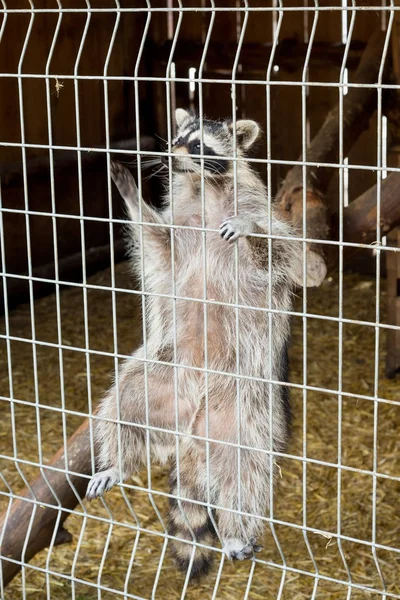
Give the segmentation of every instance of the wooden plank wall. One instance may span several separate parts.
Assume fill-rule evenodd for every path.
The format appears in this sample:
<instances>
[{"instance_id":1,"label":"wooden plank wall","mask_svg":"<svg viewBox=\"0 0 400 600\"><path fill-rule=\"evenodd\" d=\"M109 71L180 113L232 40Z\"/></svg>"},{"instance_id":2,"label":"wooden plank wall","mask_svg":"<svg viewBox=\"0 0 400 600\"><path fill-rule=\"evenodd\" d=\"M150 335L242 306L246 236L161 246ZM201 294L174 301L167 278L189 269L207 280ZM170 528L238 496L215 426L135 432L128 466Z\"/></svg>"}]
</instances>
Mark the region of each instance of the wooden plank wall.
<instances>
[{"instance_id":1,"label":"wooden plank wall","mask_svg":"<svg viewBox=\"0 0 400 600\"><path fill-rule=\"evenodd\" d=\"M48 72L59 76L50 80L50 104L53 144L65 147L77 145L76 111L79 112L81 144L89 148L105 146L105 92L103 82L97 79L78 81L79 107L76 102L74 80L66 78L76 71L79 75L102 76L116 19L116 13L92 13L89 19L86 13L64 13L60 21L57 13L36 13L33 22L29 13L9 13L0 47L0 73L17 74L25 41L31 27L24 59L20 65L22 74L45 74L50 48L59 22L59 30ZM132 76L145 21L145 13L122 13L110 58L108 73L119 77ZM25 140L27 144L49 144L49 137L45 79L22 78ZM110 140L121 140L135 135L135 108L132 82L114 81L108 84ZM84 215L106 217L109 213L104 156L97 162L83 163L82 174ZM0 102L1 142L18 143L22 142L18 82L16 76L0 79ZM28 271L25 216L5 213L4 220L7 270L20 273ZM49 156L48 150L28 147L26 154L28 161L28 204L31 211L51 212L50 170L46 169L40 173L29 172L30 159ZM55 199L57 213L79 215L78 165L77 160L64 169L57 169L55 181ZM0 147L0 160L3 174L2 205L8 208L25 208L22 178L14 178L11 184L7 185L7 168L22 169L22 153L20 147ZM30 216L32 261L34 267L53 261L53 235L51 218L44 216ZM81 250L80 226L77 220L59 218L57 222L58 228L57 242L60 259ZM86 248L107 244L109 240L108 223L85 223ZM63 9L75 8L86 9L84 0L62 0ZM91 0L92 9L115 7L113 0ZM55 0L36 0L35 8L58 8ZM14 0L13 8L30 8L27 0ZM140 92L144 107L147 94L146 86L140 85ZM77 59L85 28L86 34L79 63ZM62 153L55 149L54 158L56 165ZM116 215L121 215L119 200L115 205ZM143 119L142 133L146 132L147 122ZM135 6L146 5L138 1ZM56 82L62 85L57 91Z\"/></svg>"},{"instance_id":2,"label":"wooden plank wall","mask_svg":"<svg viewBox=\"0 0 400 600\"><path fill-rule=\"evenodd\" d=\"M89 147L105 146L104 84L97 79L75 82L65 77L74 73L79 49L86 26L87 32L77 71L81 75L102 76L117 13L92 13L89 20L86 12L63 14L49 71L62 86L57 93L55 78L50 79L51 92L50 103L53 144L67 146L77 144L75 86L79 87L79 109L82 145ZM312 82L335 82L339 79L340 61L324 61L324 47L335 48L340 55L341 31L341 12L304 13L300 0L284 0L284 7L298 7L297 11L283 12L274 80L287 83L271 87L271 155L276 161L296 160L301 153L302 132L301 87L295 84L302 80L305 43L311 33L313 19L317 20L308 76ZM216 118L232 115L231 77L243 13L227 12L215 14L203 75L221 83L203 83L204 114ZM58 14L37 13L32 22L30 13L8 14L0 48L0 73L17 73L27 32L31 28L21 72L27 74L43 74L58 21ZM237 74L238 80L265 81L275 16L270 12L249 13L245 33L243 50ZM146 19L146 0L122 0L121 7L143 8L143 12L122 13L110 58L109 74L123 77L133 74ZM198 71L211 13L198 10L183 13L174 60L177 77L187 77L190 66ZM164 77L170 52L170 36L176 32L179 16L164 13L152 13L140 74ZM22 82L26 143L31 144L49 144L45 80L25 77ZM136 109L132 82L115 81L108 84L110 138L115 141L134 136ZM166 99L167 87L163 81L139 83L141 134L167 136ZM21 142L21 130L18 79L14 77L0 77L0 142ZM86 215L108 217L108 196L104 160L83 165L83 206ZM4 214L7 269L11 272L27 272L26 224L24 215ZM255 119L266 132L266 86L249 83L236 85L237 115ZM55 182L56 210L61 213L79 214L78 174L77 163L57 171ZM51 218L44 216L30 216L33 266L53 261L53 235ZM338 89L325 87L309 87L307 95L308 128L311 136L317 131L329 110L338 101ZM28 168L28 204L32 211L51 212L51 203L49 171L31 175ZM81 250L79 221L59 218L57 241L60 259ZM349 158L352 164L376 164L376 124L372 123L370 128L356 144ZM381 13L363 11L357 13L352 39L363 46L373 31L381 25ZM8 184L3 174L2 204L6 207L24 208L24 191L21 179ZM109 240L108 224L85 223L86 248L107 244ZM355 197L374 182L375 174L352 170L349 174L350 197ZM187 82L170 85L172 106L189 106L191 102ZM22 156L20 147L0 147L0 165L21 164ZM272 192L276 190L288 167L276 164L272 170ZM114 0L91 0L91 8L116 8ZM62 8L86 8L85 0L62 0ZM56 8L56 0L36 0L34 8ZM48 156L48 150L27 148L26 157ZM210 6L203 0L184 0L184 7ZM216 0L216 6L234 7L241 4L236 0ZM337 207L337 181L331 185L331 206ZM257 157L265 157L267 150L265 136L259 144ZM152 7L167 7L173 0L151 0ZM339 0L319 0L319 6L340 6ZM28 0L14 0L13 8L29 8ZM349 70L350 82L358 61L354 59ZM120 216L120 199L115 199L114 212ZM196 86L193 104L198 107L199 90ZM262 6L261 0L251 0L251 6ZM266 166L259 168L265 178ZM59 152L53 151L56 163Z\"/></svg>"}]
</instances>

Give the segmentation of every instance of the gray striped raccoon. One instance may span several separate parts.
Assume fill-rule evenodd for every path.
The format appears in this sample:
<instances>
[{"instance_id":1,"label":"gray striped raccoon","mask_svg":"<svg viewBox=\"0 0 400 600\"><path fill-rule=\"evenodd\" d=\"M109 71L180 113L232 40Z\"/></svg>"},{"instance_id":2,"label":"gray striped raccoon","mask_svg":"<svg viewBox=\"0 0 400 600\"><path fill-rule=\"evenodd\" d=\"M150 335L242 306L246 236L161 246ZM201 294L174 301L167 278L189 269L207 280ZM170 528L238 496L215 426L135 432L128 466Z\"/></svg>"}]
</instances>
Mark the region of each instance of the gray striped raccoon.
<instances>
[{"instance_id":1,"label":"gray striped raccoon","mask_svg":"<svg viewBox=\"0 0 400 600\"><path fill-rule=\"evenodd\" d=\"M269 450L281 451L286 447L290 426L289 390L283 385L269 382L287 382L289 321L293 288L301 281L301 246L294 240L289 226L278 218L273 206L269 208L265 186L247 161L237 160L235 187L232 156L234 139L231 121L203 121L204 191L205 206L203 210L199 118L180 108L176 112L177 136L172 144L172 189L166 191L164 207L158 212L142 201L141 226L137 188L130 172L119 163L112 163L112 177L127 206L132 240L138 245L141 228L143 232L143 248L133 253L133 266L139 277L144 268L144 290L146 294L146 357L143 346L121 365L118 377L118 394L114 384L102 401L99 410L95 428L99 451L99 471L88 484L87 499L96 498L136 472L146 460L146 423L151 426L149 437L151 457L160 462L173 461L171 476L171 495L185 499L179 502L172 497L170 511L171 542L179 567L187 569L195 552L190 576L204 574L209 568L217 534L229 559L247 559L262 548L258 544L263 532L263 518L269 505L271 469ZM237 157L244 157L259 135L259 126L252 120L237 120L236 125ZM272 253L269 262L267 238L251 236L262 233L280 236L271 243ZM119 400L120 436L117 435L117 395ZM176 446L176 430L180 431L178 456ZM236 244L238 248L238 278L236 274ZM212 514L205 504L209 498L213 509ZM237 215L235 211L235 192L237 196Z\"/></svg>"}]
</instances>

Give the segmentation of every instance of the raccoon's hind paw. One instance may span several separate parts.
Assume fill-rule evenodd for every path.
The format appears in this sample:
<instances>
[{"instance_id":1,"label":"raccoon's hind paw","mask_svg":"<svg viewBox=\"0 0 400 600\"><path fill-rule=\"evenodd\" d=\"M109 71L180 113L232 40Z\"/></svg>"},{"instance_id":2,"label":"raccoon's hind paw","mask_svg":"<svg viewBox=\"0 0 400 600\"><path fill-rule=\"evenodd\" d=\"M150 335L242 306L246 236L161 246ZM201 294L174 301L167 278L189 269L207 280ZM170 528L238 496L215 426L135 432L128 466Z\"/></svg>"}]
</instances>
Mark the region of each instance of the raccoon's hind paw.
<instances>
[{"instance_id":1,"label":"raccoon's hind paw","mask_svg":"<svg viewBox=\"0 0 400 600\"><path fill-rule=\"evenodd\" d=\"M111 490L114 485L119 482L120 479L118 469L113 468L98 473L93 476L89 483L86 494L86 498L89 500L92 500L103 495L107 491Z\"/></svg>"},{"instance_id":2,"label":"raccoon's hind paw","mask_svg":"<svg viewBox=\"0 0 400 600\"><path fill-rule=\"evenodd\" d=\"M255 553L259 552L264 548L261 546L256 544L256 539L251 537L247 545L243 545L243 542L238 539L230 539L226 540L223 549L223 551L229 560L240 560L240 561L252 558Z\"/></svg>"},{"instance_id":3,"label":"raccoon's hind paw","mask_svg":"<svg viewBox=\"0 0 400 600\"><path fill-rule=\"evenodd\" d=\"M250 224L247 219L239 217L231 217L226 219L221 223L220 228L220 234L222 238L226 240L230 243L237 240L240 237L245 237L251 234L251 228Z\"/></svg>"}]
</instances>

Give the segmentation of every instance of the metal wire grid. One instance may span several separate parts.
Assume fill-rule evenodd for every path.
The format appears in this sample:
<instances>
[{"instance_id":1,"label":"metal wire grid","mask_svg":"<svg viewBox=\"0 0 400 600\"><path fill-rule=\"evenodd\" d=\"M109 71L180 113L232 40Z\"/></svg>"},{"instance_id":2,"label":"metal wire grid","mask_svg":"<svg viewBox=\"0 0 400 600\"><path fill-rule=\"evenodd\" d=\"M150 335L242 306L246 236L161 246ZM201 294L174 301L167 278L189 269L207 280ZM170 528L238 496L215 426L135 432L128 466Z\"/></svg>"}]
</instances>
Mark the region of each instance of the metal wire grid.
<instances>
[{"instance_id":1,"label":"metal wire grid","mask_svg":"<svg viewBox=\"0 0 400 600\"><path fill-rule=\"evenodd\" d=\"M0 44L11 13L29 13L30 20L16 73L0 73L0 77L17 78L22 142L13 144L0 140L0 145L20 147L23 167L24 209L10 209L2 206L0 189L0 247L2 259L1 272L4 285L5 331L0 337L6 344L8 360L9 396L0 395L0 401L9 402L13 437L13 455L0 454L0 458L12 461L25 485L32 491L20 466L25 465L37 466L50 487L43 468L42 439L39 415L41 408L61 413L65 455L65 468L45 467L64 472L73 490L67 450L66 416L86 417L86 413L66 409L64 392L63 350L85 353L93 466L94 471L93 433L94 409L91 387L90 358L94 354L113 357L118 385L118 362L126 356L118 352L116 294L122 292L140 295L144 306L147 291L123 290L116 285L113 250L114 244L113 224L121 222L113 217L111 197L110 154L115 151L110 145L108 83L117 80L133 81L135 104L139 106L139 81L165 82L169 143L173 133L173 85L177 82L194 82L197 87L200 118L203 116L203 83L230 84L232 96L232 119L236 121L237 86L260 85L265 87L267 112L267 157L258 161L266 164L268 189L271 190L271 169L274 164L293 165L299 162L271 159L271 87L288 85L301 87L302 122L303 184L306 189L306 168L315 164L307 160L307 92L311 86L333 87L339 91L340 141L339 163L330 165L338 169L340 181L339 192L340 221L339 242L321 242L336 245L339 251L339 316L330 317L309 313L307 306L307 290L304 284L303 311L290 313L303 319L303 383L289 385L303 391L303 451L301 456L265 449L272 470L275 457L286 457L301 462L303 469L303 519L301 525L277 519L274 514L273 483L271 478L271 504L268 515L261 517L269 526L280 556L280 563L257 558L253 561L244 598L249 598L256 563L260 563L281 570L281 580L277 598L281 598L288 572L306 575L314 580L312 599L317 596L319 582L328 581L342 585L348 599L355 590L372 591L383 598L400 598L400 594L388 592L376 552L383 549L400 555L400 549L378 543L376 537L377 479L382 478L400 482L400 478L378 471L377 454L379 406L383 403L400 405L400 401L396 402L378 396L379 344L381 330L396 326L380 323L380 256L387 248L382 244L380 228L380 183L389 171L400 171L400 168L387 169L382 132L382 90L389 87L397 90L400 86L383 84L382 75L395 14L400 8L391 0L388 5L357 6L355 0L344 0L341 6L320 6L317 0L310 6L285 7L281 0L275 0L270 7L250 7L247 0L235 7L218 7L213 0L202 2L201 10L209 14L209 25L204 34L204 47L198 75L190 79L175 77L174 54L184 13L200 9L186 7L178 0L176 6L154 7L146 0L146 8L122 8L116 0L114 8L93 8L88 0L85 8L66 8L57 0L57 8L39 8L30 0L28 9L15 9L1 0L3 21L0 30ZM160 536L164 543L151 595L154 599L170 535L154 500L155 496L170 497L168 493L153 488L149 438L151 431L171 431L151 426L148 419L148 400L146 387L146 425L141 425L147 434L147 487L125 483L121 486L123 498L136 525L120 523L114 519L105 502L108 518L91 515L75 491L79 509L66 511L80 518L82 525L70 575L54 572L49 565L61 516L60 510L44 568L30 565L25 560L26 546L39 503L33 497L24 499L34 505L21 562L23 597L27 598L25 579L27 568L42 571L46 581L46 597L51 598L50 577L57 576L71 581L71 598L76 598L76 584L83 583L96 589L100 599L103 591L112 592L118 597L143 599L128 591L129 578L135 559L140 533ZM365 244L343 242L344 177L347 170L356 169L377 172L376 314L374 322L345 318L343 314L343 248L348 247L366 248ZM351 467L342 463L341 446L342 435L343 357L343 324L354 324L375 328L375 383L373 396L345 392L346 396L374 402L373 470ZM87 283L84 252L82 256L83 281L79 284L60 279L58 270L57 220L61 218L79 219L81 243L85 249L85 221L108 222L111 253L111 286L99 286ZM307 525L307 467L311 464L332 467L337 470L337 530L328 534L336 540L347 578L339 579L322 574L308 539L310 533L328 533ZM377 155L375 165L351 165L346 162L343 152L343 98L349 87L376 87L378 100L377 121ZM30 403L14 396L11 345L15 340L32 346L39 462L20 457L16 441L15 406ZM376 84L356 84L347 81L345 67L356 15L360 11L380 11L387 35ZM339 330L339 368L337 391L310 385L307 380L307 320L311 318L337 322ZM338 454L336 463L307 457L307 394L310 390L327 393L338 397ZM319 15L324 11L341 11L344 50L339 82L308 82L308 68ZM342 533L341 485L342 472L370 475L373 483L371 540L363 540ZM273 81L271 75L284 13L292 11L303 13L306 26L304 35L308 45L301 81ZM260 11L273 13L273 44L265 79L257 81L236 78L240 67L240 56L249 14ZM235 12L237 16L237 50L231 77L223 80L202 77L215 17L219 13ZM147 15L133 77L109 76L108 69L122 12L141 12ZM172 34L172 43L165 77L141 77L138 73L153 13L174 14L177 18ZM104 82L105 149L86 148L81 142L79 82L92 79ZM82 153L89 151L106 152L108 173L108 218L89 217L84 214L82 170ZM75 95L76 146L53 145L50 82L56 75L58 79L73 79ZM77 152L80 215L61 214L55 209L54 150L73 149ZM92 16L96 13L109 13L114 25L102 76L79 75L80 62ZM37 78L45 80L48 133L48 144L30 144L26 142L23 85L24 78ZM114 525L123 525L136 536L123 590L110 589L101 582L108 548ZM108 290L112 294L113 353L90 349L87 290ZM86 14L86 21L72 75L51 73L51 63L63 16L69 12ZM51 217L53 226L55 279L33 277L29 217L34 214ZM50 162L51 212L31 211L29 201L26 151L32 148L48 149ZM109 525L96 584L75 576L78 557L88 519L97 519ZM6 271L3 214L7 212L23 214L25 218L29 266L28 275L18 275ZM85 344L82 348L63 344L60 299L60 284L82 288L84 307ZM58 17L44 73L24 73L24 63L35 18L38 13L56 13ZM36 339L33 286L35 281L55 283L58 340L56 344ZM45 405L40 401L37 371L37 348L41 345L59 349L61 408ZM25 279L29 283L31 339L10 335L7 284L9 278ZM356 542L371 551L381 586L376 588L354 582L342 546L343 541ZM285 559L284 542L277 536L276 524L301 530L314 571L292 567ZM125 492L126 488L145 491L164 531L158 532L143 527ZM174 286L172 295L163 295L173 301L184 299L202 303L204 308L204 327L207 331L207 309L210 304L228 304L207 299L205 232L204 209L204 182L202 186L204 299L177 296ZM188 367L178 363L175 343L173 363L149 360L146 353L146 323L143 318L144 360L145 373L149 362L187 368L203 372L206 380L210 372L232 377L231 373L216 372L208 367L206 346L204 368ZM140 113L136 110L136 131L137 151L124 151L138 156L137 178L140 197L142 192L141 159L145 156L156 156L161 153L140 150ZM303 261L305 274L307 258L305 243L314 241L306 235L305 195L303 201ZM216 598L225 558L218 546L220 561L212 597ZM207 471L209 484L209 443L226 443L209 437L208 422L205 437L191 436L207 442ZM178 430L178 407L176 401L176 458L179 472L179 439L184 434ZM8 492L1 494L9 498L9 511L13 499L20 498L0 473ZM237 324L242 307L237 293L236 302L228 305L235 308ZM270 296L269 307L254 309L265 312L270 321L274 312ZM239 442L228 444L237 449L239 470L241 449L250 449ZM282 384L272 379L272 366L270 362L267 382L270 387ZM208 488L207 508L211 519L214 508ZM180 484L178 476L178 493L175 497L182 511ZM182 590L181 599L187 595L188 575ZM237 383L246 376L239 373L239 362L235 376ZM237 414L240 415L240 396L237 384ZM238 253L236 249L236 282L238 277ZM4 587L0 576L0 593L4 596ZM234 162L235 175L238 157L229 157ZM193 535L193 552L199 544ZM62 503L52 489L58 507ZM142 285L144 281L144 263L142 258ZM237 336L237 356L239 361L239 341ZM171 221L171 231L178 227ZM237 514L248 515L239 508ZM174 325L177 312L174 303ZM270 246L272 236L266 236ZM118 414L118 424L124 423Z\"/></svg>"}]
</instances>

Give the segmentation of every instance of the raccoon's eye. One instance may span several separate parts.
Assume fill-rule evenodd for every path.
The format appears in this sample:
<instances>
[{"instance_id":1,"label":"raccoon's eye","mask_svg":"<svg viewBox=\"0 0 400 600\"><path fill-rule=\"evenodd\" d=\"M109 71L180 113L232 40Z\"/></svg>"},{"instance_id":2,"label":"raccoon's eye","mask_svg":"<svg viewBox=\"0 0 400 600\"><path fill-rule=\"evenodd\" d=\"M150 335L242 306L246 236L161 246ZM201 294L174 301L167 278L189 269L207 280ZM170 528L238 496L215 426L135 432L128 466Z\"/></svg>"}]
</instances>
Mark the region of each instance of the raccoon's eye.
<instances>
[{"instance_id":1,"label":"raccoon's eye","mask_svg":"<svg viewBox=\"0 0 400 600\"><path fill-rule=\"evenodd\" d=\"M200 141L196 141L198 142L194 142L192 146L192 153L199 153L200 151L201 146Z\"/></svg>"}]
</instances>

